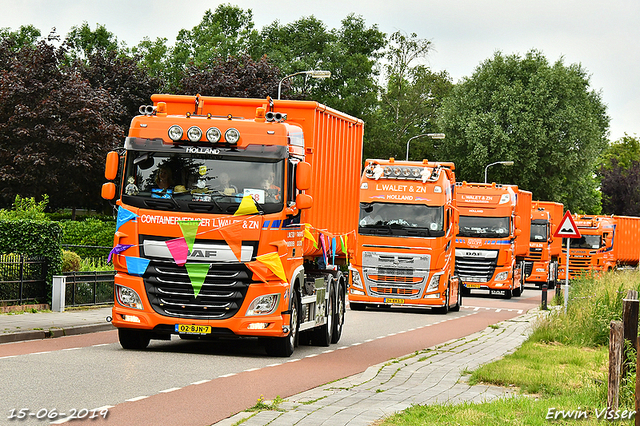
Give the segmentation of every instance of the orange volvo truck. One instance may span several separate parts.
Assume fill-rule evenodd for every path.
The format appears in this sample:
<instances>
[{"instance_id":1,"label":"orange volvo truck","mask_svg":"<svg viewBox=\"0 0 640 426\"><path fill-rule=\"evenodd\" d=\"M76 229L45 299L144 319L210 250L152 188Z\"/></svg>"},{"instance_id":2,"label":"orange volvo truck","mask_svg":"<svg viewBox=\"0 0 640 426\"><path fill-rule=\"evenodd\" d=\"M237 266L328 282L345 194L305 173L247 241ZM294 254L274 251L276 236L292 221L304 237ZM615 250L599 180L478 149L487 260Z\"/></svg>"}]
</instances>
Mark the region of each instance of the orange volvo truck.
<instances>
[{"instance_id":1,"label":"orange volvo truck","mask_svg":"<svg viewBox=\"0 0 640 426\"><path fill-rule=\"evenodd\" d=\"M113 181L103 185L102 198L118 201L118 221L112 253L115 270L115 302L112 318L123 348L144 349L151 339L170 339L172 335L193 339L246 336L261 338L269 355L290 356L301 337L323 347L340 340L344 319L347 279L338 265L346 265L346 251L339 248L350 232L354 236L358 218L358 187L362 157L363 121L315 102L194 96L152 95L153 105L140 107L141 114L133 118L121 155L114 151L108 155L105 176Z\"/></svg>"},{"instance_id":2,"label":"orange volvo truck","mask_svg":"<svg viewBox=\"0 0 640 426\"><path fill-rule=\"evenodd\" d=\"M515 185L490 184L461 182L456 184L455 193L456 206L459 212L459 231L455 240L455 270L462 283L463 292L467 294L473 289L489 290L490 293L499 292L508 298L521 296L524 286L524 259L529 250L531 219L531 192L521 190Z\"/></svg>"},{"instance_id":3,"label":"orange volvo truck","mask_svg":"<svg viewBox=\"0 0 640 426\"><path fill-rule=\"evenodd\" d=\"M399 306L432 307L445 314L449 309L456 311L461 307L461 296L458 279L454 275L454 255L453 244L457 219L452 192L455 179L453 163L396 161L392 158L388 160L366 160L360 186L360 215L355 253L349 266L350 274L349 299L351 310L361 310L369 306Z\"/></svg>"},{"instance_id":4,"label":"orange volvo truck","mask_svg":"<svg viewBox=\"0 0 640 426\"><path fill-rule=\"evenodd\" d=\"M571 239L569 258L569 279L573 279L583 273L590 271L599 272L608 271L621 266L634 266L638 264L640 253L640 245L637 238L640 234L640 218L625 216L573 215L574 221L582 237ZM566 239L563 239L563 253L560 258L559 275L560 282L566 279Z\"/></svg>"},{"instance_id":5,"label":"orange volvo truck","mask_svg":"<svg viewBox=\"0 0 640 426\"><path fill-rule=\"evenodd\" d=\"M532 203L531 220L531 232L529 248L529 252L525 260L525 281L541 287L546 283L549 289L555 288L558 281L558 260L562 252L562 238L553 238L553 234L563 217L563 204L559 203L543 201L535 201Z\"/></svg>"}]
</instances>

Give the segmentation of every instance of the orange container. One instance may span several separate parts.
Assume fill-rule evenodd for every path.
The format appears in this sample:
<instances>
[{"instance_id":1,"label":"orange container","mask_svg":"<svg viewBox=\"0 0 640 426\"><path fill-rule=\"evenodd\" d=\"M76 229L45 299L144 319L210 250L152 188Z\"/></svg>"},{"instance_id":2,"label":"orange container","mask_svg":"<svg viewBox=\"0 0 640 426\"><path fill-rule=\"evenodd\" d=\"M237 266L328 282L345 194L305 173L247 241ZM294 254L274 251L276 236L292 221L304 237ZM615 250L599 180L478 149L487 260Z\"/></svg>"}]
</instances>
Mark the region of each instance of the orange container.
<instances>
[{"instance_id":1,"label":"orange container","mask_svg":"<svg viewBox=\"0 0 640 426\"><path fill-rule=\"evenodd\" d=\"M640 245L638 241L640 234L640 217L618 216L612 216L615 220L616 224L614 240L614 248L616 259L618 265L637 265L640 257Z\"/></svg>"}]
</instances>

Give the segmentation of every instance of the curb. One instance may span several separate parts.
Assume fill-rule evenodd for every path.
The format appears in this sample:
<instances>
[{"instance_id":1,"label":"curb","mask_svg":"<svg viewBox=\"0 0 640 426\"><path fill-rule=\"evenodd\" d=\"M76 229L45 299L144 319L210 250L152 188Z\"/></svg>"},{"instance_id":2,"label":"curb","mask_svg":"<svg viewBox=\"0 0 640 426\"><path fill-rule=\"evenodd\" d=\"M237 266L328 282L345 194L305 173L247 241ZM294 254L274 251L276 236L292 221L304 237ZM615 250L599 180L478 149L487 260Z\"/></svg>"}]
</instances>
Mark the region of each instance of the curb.
<instances>
[{"instance_id":1,"label":"curb","mask_svg":"<svg viewBox=\"0 0 640 426\"><path fill-rule=\"evenodd\" d=\"M29 330L25 331L0 334L0 344L32 340L38 340L68 336L85 334L98 332L114 330L115 328L112 324L108 323L103 324L94 324L90 325L74 326L63 328L54 328L47 330Z\"/></svg>"}]
</instances>

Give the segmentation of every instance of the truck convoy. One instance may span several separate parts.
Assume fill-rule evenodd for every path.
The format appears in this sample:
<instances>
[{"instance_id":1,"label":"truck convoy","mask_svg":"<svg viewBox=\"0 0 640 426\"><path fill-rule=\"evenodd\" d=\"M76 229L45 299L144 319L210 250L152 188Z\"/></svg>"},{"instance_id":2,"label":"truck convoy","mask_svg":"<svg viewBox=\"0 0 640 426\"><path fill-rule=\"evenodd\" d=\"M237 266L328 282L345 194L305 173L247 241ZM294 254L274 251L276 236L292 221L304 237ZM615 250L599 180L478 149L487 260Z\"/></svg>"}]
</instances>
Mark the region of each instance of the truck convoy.
<instances>
[{"instance_id":1,"label":"truck convoy","mask_svg":"<svg viewBox=\"0 0 640 426\"><path fill-rule=\"evenodd\" d=\"M366 159L360 186L360 212L356 248L349 268L350 278L348 295L351 309L360 311L368 306L398 306L431 307L445 313L450 309L456 311L461 307L461 295L458 280L454 273L454 258L453 241L457 227L457 215L454 207L453 190L455 179L453 163L396 161L392 158L388 160Z\"/></svg>"},{"instance_id":2,"label":"truck convoy","mask_svg":"<svg viewBox=\"0 0 640 426\"><path fill-rule=\"evenodd\" d=\"M151 339L170 339L171 335L194 339L247 336L261 338L269 355L290 357L301 337L324 347L341 339L346 301L347 280L338 265L346 265L346 240L354 236L358 218L358 188L362 157L363 121L314 102L264 99L247 99L198 96L152 95L153 105L140 107L141 114L133 118L121 155L114 151L108 154L105 175L109 182L102 187L103 199L117 199L118 219L112 253L116 276L112 322L118 329L119 341L124 349L144 349Z\"/></svg>"},{"instance_id":3,"label":"truck convoy","mask_svg":"<svg viewBox=\"0 0 640 426\"><path fill-rule=\"evenodd\" d=\"M563 204L559 203L540 201L534 201L532 204L531 219L531 232L529 248L529 252L525 259L525 281L541 287L546 283L549 289L555 288L558 281L558 260L562 251L562 238L553 238L553 234L563 217Z\"/></svg>"},{"instance_id":4,"label":"truck convoy","mask_svg":"<svg viewBox=\"0 0 640 426\"><path fill-rule=\"evenodd\" d=\"M464 294L468 294L471 289L480 289L503 293L506 298L521 296L524 286L524 259L529 251L531 220L531 192L521 190L515 185L458 182L455 189L455 200L459 215L459 231L455 240L455 272L461 281Z\"/></svg>"},{"instance_id":5,"label":"truck convoy","mask_svg":"<svg viewBox=\"0 0 640 426\"><path fill-rule=\"evenodd\" d=\"M608 271L620 266L637 266L640 255L640 245L637 238L640 234L640 218L623 216L573 215L573 219L582 237L571 239L569 250L569 279L573 279L588 271ZM561 281L566 279L566 239L563 239L563 253L560 258L559 277Z\"/></svg>"}]
</instances>

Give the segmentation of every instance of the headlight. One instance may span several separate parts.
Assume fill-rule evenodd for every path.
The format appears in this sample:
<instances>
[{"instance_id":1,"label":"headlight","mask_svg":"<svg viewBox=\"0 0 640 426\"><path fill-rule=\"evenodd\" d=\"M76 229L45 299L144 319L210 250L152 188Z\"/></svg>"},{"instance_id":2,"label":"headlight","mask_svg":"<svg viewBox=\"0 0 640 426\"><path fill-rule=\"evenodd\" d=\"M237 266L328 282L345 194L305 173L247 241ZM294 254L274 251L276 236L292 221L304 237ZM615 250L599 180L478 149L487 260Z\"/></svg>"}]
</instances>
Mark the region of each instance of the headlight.
<instances>
[{"instance_id":1,"label":"headlight","mask_svg":"<svg viewBox=\"0 0 640 426\"><path fill-rule=\"evenodd\" d=\"M130 288L118 285L116 285L116 295L118 303L126 307L143 310L142 301L137 292Z\"/></svg>"},{"instance_id":2,"label":"headlight","mask_svg":"<svg viewBox=\"0 0 640 426\"><path fill-rule=\"evenodd\" d=\"M222 135L219 129L215 127L214 127L207 129L206 136L207 140L212 143L217 143L220 139Z\"/></svg>"},{"instance_id":3,"label":"headlight","mask_svg":"<svg viewBox=\"0 0 640 426\"><path fill-rule=\"evenodd\" d=\"M266 315L270 314L275 310L278 305L279 298L279 294L272 294L270 295L266 295L260 296L254 299L249 306L246 313L246 316Z\"/></svg>"},{"instance_id":4,"label":"headlight","mask_svg":"<svg viewBox=\"0 0 640 426\"><path fill-rule=\"evenodd\" d=\"M508 279L508 276L509 272L507 271L503 272L501 272L496 275L495 280L498 281L503 281Z\"/></svg>"},{"instance_id":5,"label":"headlight","mask_svg":"<svg viewBox=\"0 0 640 426\"><path fill-rule=\"evenodd\" d=\"M225 141L231 144L235 144L239 141L240 135L239 131L237 129L233 128L229 128L229 129L225 131Z\"/></svg>"},{"instance_id":6,"label":"headlight","mask_svg":"<svg viewBox=\"0 0 640 426\"><path fill-rule=\"evenodd\" d=\"M363 287L362 281L359 272L356 270L351 270L352 284L353 287L360 288L362 289Z\"/></svg>"},{"instance_id":7,"label":"headlight","mask_svg":"<svg viewBox=\"0 0 640 426\"><path fill-rule=\"evenodd\" d=\"M426 292L436 291L439 287L440 281L442 274L434 274L432 277L430 282L427 288Z\"/></svg>"},{"instance_id":8,"label":"headlight","mask_svg":"<svg viewBox=\"0 0 640 426\"><path fill-rule=\"evenodd\" d=\"M201 139L202 135L202 131L199 127L193 126L188 129L187 134L188 139L192 142L197 142Z\"/></svg>"},{"instance_id":9,"label":"headlight","mask_svg":"<svg viewBox=\"0 0 640 426\"><path fill-rule=\"evenodd\" d=\"M177 125L174 125L169 128L168 132L169 138L173 141L180 141L183 135L183 131L181 127Z\"/></svg>"}]
</instances>

